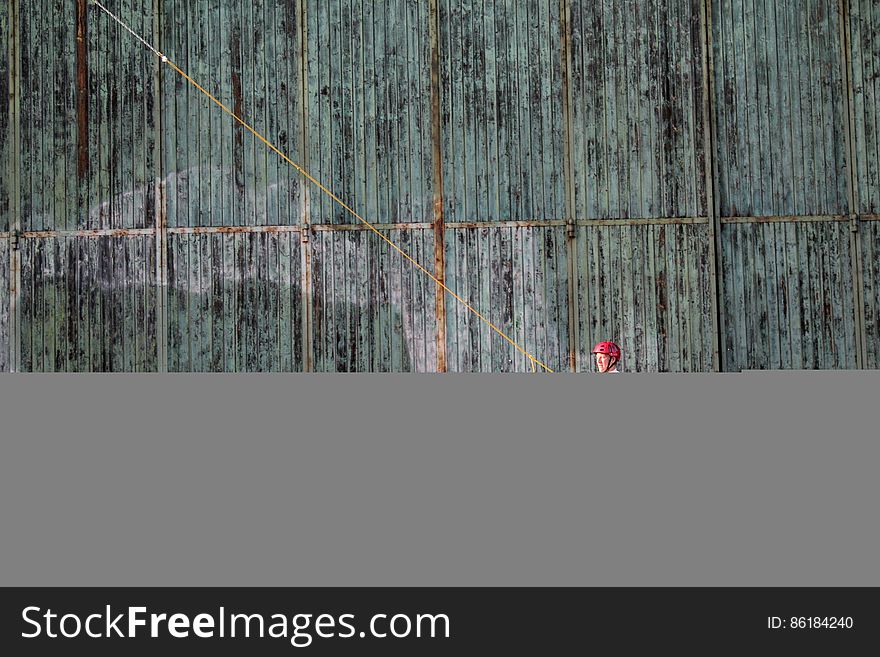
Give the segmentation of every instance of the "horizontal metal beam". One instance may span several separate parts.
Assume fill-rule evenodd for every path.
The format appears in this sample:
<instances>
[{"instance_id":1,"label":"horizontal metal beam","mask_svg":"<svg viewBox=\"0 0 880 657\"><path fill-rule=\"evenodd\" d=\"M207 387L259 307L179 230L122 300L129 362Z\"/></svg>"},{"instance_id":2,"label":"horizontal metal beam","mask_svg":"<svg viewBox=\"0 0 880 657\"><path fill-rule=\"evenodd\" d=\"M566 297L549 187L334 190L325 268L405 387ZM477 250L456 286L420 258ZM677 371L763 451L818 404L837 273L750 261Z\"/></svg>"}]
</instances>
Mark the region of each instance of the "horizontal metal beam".
<instances>
[{"instance_id":1,"label":"horizontal metal beam","mask_svg":"<svg viewBox=\"0 0 880 657\"><path fill-rule=\"evenodd\" d=\"M708 217L674 217L670 218L631 218L609 219L579 220L576 222L578 226L628 226L651 225L691 225L708 224L710 220Z\"/></svg>"},{"instance_id":2,"label":"horizontal metal beam","mask_svg":"<svg viewBox=\"0 0 880 657\"><path fill-rule=\"evenodd\" d=\"M25 231L19 234L21 239L82 238L116 237L121 238L155 236L156 228L130 228L126 229L100 229ZM168 234L187 235L254 233L300 233L304 228L299 225L267 225L263 226L223 226L167 227ZM676 217L672 218L646 218L579 220L575 224L584 227L657 225L705 225L711 220L707 217ZM734 224L788 222L792 223L815 222L847 222L854 218L847 215L807 215L801 216L769 216L721 217L721 224ZM523 220L519 221L452 222L445 223L445 228L460 230L465 229L563 227L568 224L563 220ZM368 226L361 224L315 224L308 227L315 232L345 232L371 230ZM378 231L433 230L433 223L413 222L414 223L372 224ZM857 221L880 221L880 215L876 214L856 215ZM12 232L0 232L0 239L12 238Z\"/></svg>"},{"instance_id":3,"label":"horizontal metal beam","mask_svg":"<svg viewBox=\"0 0 880 657\"><path fill-rule=\"evenodd\" d=\"M421 223L396 223L392 224L382 223L372 224L373 228L381 231L386 230L434 230L433 223L419 222ZM345 231L358 231L371 230L370 227L364 224L312 224L308 227L314 231L326 232Z\"/></svg>"},{"instance_id":4,"label":"horizontal metal beam","mask_svg":"<svg viewBox=\"0 0 880 657\"><path fill-rule=\"evenodd\" d=\"M87 238L112 237L136 237L151 236L155 235L155 228L133 228L129 229L99 229L77 230L24 231L19 234L22 239L70 238L80 237Z\"/></svg>"},{"instance_id":5,"label":"horizontal metal beam","mask_svg":"<svg viewBox=\"0 0 880 657\"><path fill-rule=\"evenodd\" d=\"M167 227L167 233L184 235L215 234L256 233L270 233L274 234L283 233L301 233L302 227L298 225L268 225L266 226L211 226L189 227Z\"/></svg>"},{"instance_id":6,"label":"horizontal metal beam","mask_svg":"<svg viewBox=\"0 0 880 657\"><path fill-rule=\"evenodd\" d=\"M722 217L721 222L725 224L760 223L773 223L784 222L793 223L816 222L843 222L850 221L850 216L846 215L805 215L803 216L760 216L738 217Z\"/></svg>"},{"instance_id":7,"label":"horizontal metal beam","mask_svg":"<svg viewBox=\"0 0 880 657\"><path fill-rule=\"evenodd\" d=\"M496 221L474 222L446 222L445 227L455 229L472 229L495 228L507 227L512 228L547 227L558 227L567 225L566 220L524 220L520 221Z\"/></svg>"}]
</instances>

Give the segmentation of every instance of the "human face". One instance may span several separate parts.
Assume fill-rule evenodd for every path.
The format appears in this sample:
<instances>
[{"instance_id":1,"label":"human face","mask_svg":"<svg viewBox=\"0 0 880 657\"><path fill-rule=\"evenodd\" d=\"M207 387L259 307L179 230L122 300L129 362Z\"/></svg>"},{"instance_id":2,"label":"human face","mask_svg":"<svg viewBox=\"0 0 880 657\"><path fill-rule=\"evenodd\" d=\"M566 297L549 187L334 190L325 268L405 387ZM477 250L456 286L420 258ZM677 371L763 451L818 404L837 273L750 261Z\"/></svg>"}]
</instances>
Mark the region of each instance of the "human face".
<instances>
[{"instance_id":1,"label":"human face","mask_svg":"<svg viewBox=\"0 0 880 657\"><path fill-rule=\"evenodd\" d=\"M609 354L599 353L595 355L597 369L599 373L604 373L608 371L613 359Z\"/></svg>"}]
</instances>

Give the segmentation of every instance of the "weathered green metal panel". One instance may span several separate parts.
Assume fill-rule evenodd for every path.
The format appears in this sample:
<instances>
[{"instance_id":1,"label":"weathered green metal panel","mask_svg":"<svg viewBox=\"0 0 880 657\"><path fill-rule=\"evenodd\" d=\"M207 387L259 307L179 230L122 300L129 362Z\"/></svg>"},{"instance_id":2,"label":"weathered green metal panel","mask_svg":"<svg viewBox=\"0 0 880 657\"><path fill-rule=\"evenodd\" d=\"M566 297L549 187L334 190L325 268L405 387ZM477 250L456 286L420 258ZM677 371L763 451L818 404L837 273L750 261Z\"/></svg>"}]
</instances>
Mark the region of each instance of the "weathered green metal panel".
<instances>
[{"instance_id":1,"label":"weathered green metal panel","mask_svg":"<svg viewBox=\"0 0 880 657\"><path fill-rule=\"evenodd\" d=\"M168 371L302 371L302 342L300 242L299 232L263 232L230 234L172 234L168 240Z\"/></svg>"},{"instance_id":2,"label":"weathered green metal panel","mask_svg":"<svg viewBox=\"0 0 880 657\"><path fill-rule=\"evenodd\" d=\"M151 76L154 59L141 45L86 0L33 0L20 5L21 93L21 193L23 230L57 230L146 227L154 224L154 178L156 170L152 155L156 133L151 110L156 92ZM153 0L127 0L115 3L117 12L138 32L152 38ZM85 39L76 41L80 31Z\"/></svg>"},{"instance_id":3,"label":"weathered green metal panel","mask_svg":"<svg viewBox=\"0 0 880 657\"><path fill-rule=\"evenodd\" d=\"M568 191L575 219L707 217L701 0L598 2L438 0L440 149L445 229L427 227L434 220L435 152L431 131L430 4L415 0L369 3L352 0L197 0L118 0L107 5L190 74L372 222L423 224L386 233L432 271L436 236L445 232L446 282L553 369L567 369L572 330L578 370L590 369L590 342L615 337L625 347L625 370L705 371L713 368L709 228L707 221L580 225L574 245L575 308L570 311L565 226L539 224L565 219ZM26 235L22 242L21 368L43 370L156 370L162 321L167 317L169 370L299 370L311 335L315 368L324 371L434 370L437 366L434 284L370 232L349 230L356 222L173 71L162 66L162 89L155 87L156 58L87 0L37 0L21 4L21 170L22 228L27 231L120 228L148 229L125 237ZM713 0L714 121L721 215L733 216L848 214L844 61L852 76L856 212L877 214L880 195L877 111L880 9L872 0L847 0L852 52L842 53L837 0ZM850 223L812 222L724 223L721 260L729 367L854 367L857 348L851 255L861 264L869 368L880 365L878 221L859 223L861 254L850 253ZM454 371L530 371L529 361L447 296L447 366ZM9 244L0 236L0 370L9 366ZM10 228L10 173L5 166L0 187L0 234ZM0 115L0 159L11 162L9 112ZM167 233L150 231L160 216L168 217L166 266L155 256ZM456 226L456 222L528 220L530 225ZM10 45L8 6L0 7L0 39ZM0 96L8 98L8 59L0 60ZM156 291L167 266L168 311ZM307 221L324 226L302 237L294 227ZM163 180L168 205L158 204L155 180ZM222 227L250 227L240 234L218 231ZM766 363L756 358L754 344L766 350Z\"/></svg>"},{"instance_id":4,"label":"weathered green metal panel","mask_svg":"<svg viewBox=\"0 0 880 657\"><path fill-rule=\"evenodd\" d=\"M577 299L580 321L578 371L593 370L590 352L593 343L604 340L614 340L623 348L623 371L674 371L697 372L712 370L712 325L708 251L708 223L622 226L597 225L580 227L578 237L578 275L581 283Z\"/></svg>"},{"instance_id":5,"label":"weathered green metal panel","mask_svg":"<svg viewBox=\"0 0 880 657\"><path fill-rule=\"evenodd\" d=\"M161 47L168 57L215 97L296 162L303 162L300 30L296 0L257 0L245 4L234 0L162 0ZM168 227L190 226L296 225L301 222L304 180L299 173L177 73L165 67L162 80L163 172L168 188Z\"/></svg>"},{"instance_id":6,"label":"weathered green metal panel","mask_svg":"<svg viewBox=\"0 0 880 657\"><path fill-rule=\"evenodd\" d=\"M557 371L568 368L568 288L566 282L566 247L564 227L519 227L500 226L446 230L446 261L447 285L540 361ZM473 372L532 372L532 362L473 314L451 298L447 304L448 371Z\"/></svg>"},{"instance_id":7,"label":"weathered green metal panel","mask_svg":"<svg viewBox=\"0 0 880 657\"><path fill-rule=\"evenodd\" d=\"M846 154L846 128L838 0L815 0L767 2L760 0L712 0L717 136L717 164L721 213L728 216L815 215L847 213Z\"/></svg>"},{"instance_id":8,"label":"weathered green metal panel","mask_svg":"<svg viewBox=\"0 0 880 657\"><path fill-rule=\"evenodd\" d=\"M855 123L857 212L869 214L880 214L880 112L877 107L880 100L880 4L875 0L850 0L850 37L852 41L851 69L853 80L853 106Z\"/></svg>"},{"instance_id":9,"label":"weathered green metal panel","mask_svg":"<svg viewBox=\"0 0 880 657\"><path fill-rule=\"evenodd\" d=\"M10 343L9 336L9 275L10 271L9 250L8 240L4 238L0 238L0 372L8 371L10 365L9 352Z\"/></svg>"},{"instance_id":10,"label":"weathered green metal panel","mask_svg":"<svg viewBox=\"0 0 880 657\"><path fill-rule=\"evenodd\" d=\"M152 237L98 238L26 239L22 241L21 350L21 371L153 371L157 370L156 321L155 241Z\"/></svg>"},{"instance_id":11,"label":"weathered green metal panel","mask_svg":"<svg viewBox=\"0 0 880 657\"><path fill-rule=\"evenodd\" d=\"M428 3L409 0L395 0L381 4L342 0L305 2L307 39L309 171L365 219L373 224L426 223L433 221L434 169L431 131ZM318 231L311 236L313 354L315 371L432 371L436 369L436 326L433 282L407 262L374 233L359 231ZM385 234L431 272L434 258L434 234L429 230L390 230ZM318 190L311 191L311 223L346 225L361 223Z\"/></svg>"},{"instance_id":12,"label":"weathered green metal panel","mask_svg":"<svg viewBox=\"0 0 880 657\"><path fill-rule=\"evenodd\" d=\"M10 76L9 47L11 40L10 26L11 22L11 7L9 2L4 2L0 7L0 96L0 105L3 109L0 121L0 232L9 231L11 210L10 201L10 187L12 168L14 164L11 158L11 122L9 118L11 113L10 100Z\"/></svg>"},{"instance_id":13,"label":"weathered green metal panel","mask_svg":"<svg viewBox=\"0 0 880 657\"><path fill-rule=\"evenodd\" d=\"M575 217L579 219L634 217L690 217L707 215L705 180L705 139L702 116L701 0L604 1L571 3L572 177Z\"/></svg>"},{"instance_id":14,"label":"weathered green metal panel","mask_svg":"<svg viewBox=\"0 0 880 657\"><path fill-rule=\"evenodd\" d=\"M865 309L865 321L867 356L866 368L880 369L880 221L861 222L862 268L864 284L863 292Z\"/></svg>"},{"instance_id":15,"label":"weathered green metal panel","mask_svg":"<svg viewBox=\"0 0 880 657\"><path fill-rule=\"evenodd\" d=\"M315 370L321 372L436 371L434 284L370 231L316 231L312 238L314 296L313 300L314 356ZM387 236L420 262L431 262L434 251L434 232L428 229L388 230Z\"/></svg>"},{"instance_id":16,"label":"weathered green metal panel","mask_svg":"<svg viewBox=\"0 0 880 657\"><path fill-rule=\"evenodd\" d=\"M440 84L445 221L471 221L565 219L565 182L563 174L564 130L561 59L561 33L558 0L530 0L522 2L491 1L483 3L454 0L439 1Z\"/></svg>"},{"instance_id":17,"label":"weathered green metal panel","mask_svg":"<svg viewBox=\"0 0 880 657\"><path fill-rule=\"evenodd\" d=\"M806 221L739 224L725 224L722 233L724 273L726 283L724 304L728 320L724 343L728 356L729 369L839 369L856 367L855 316L850 268L849 222Z\"/></svg>"},{"instance_id":18,"label":"weathered green metal panel","mask_svg":"<svg viewBox=\"0 0 880 657\"><path fill-rule=\"evenodd\" d=\"M478 3L442 0L438 4L439 19L441 143L444 190L444 218L447 224L458 222L561 220L565 219L564 132L560 6L556 0ZM528 351L555 370L568 368L568 290L566 274L565 229L560 227L453 228L445 230L446 283ZM532 371L532 362L453 298L447 296L447 363L449 371Z\"/></svg>"},{"instance_id":19,"label":"weathered green metal panel","mask_svg":"<svg viewBox=\"0 0 880 657\"><path fill-rule=\"evenodd\" d=\"M308 61L309 168L312 174L371 223L429 222L433 217L433 170L431 132L428 3L423 0L390 0L380 3L351 0L311 0L305 1ZM352 224L359 221L318 191L312 192L312 223Z\"/></svg>"}]
</instances>

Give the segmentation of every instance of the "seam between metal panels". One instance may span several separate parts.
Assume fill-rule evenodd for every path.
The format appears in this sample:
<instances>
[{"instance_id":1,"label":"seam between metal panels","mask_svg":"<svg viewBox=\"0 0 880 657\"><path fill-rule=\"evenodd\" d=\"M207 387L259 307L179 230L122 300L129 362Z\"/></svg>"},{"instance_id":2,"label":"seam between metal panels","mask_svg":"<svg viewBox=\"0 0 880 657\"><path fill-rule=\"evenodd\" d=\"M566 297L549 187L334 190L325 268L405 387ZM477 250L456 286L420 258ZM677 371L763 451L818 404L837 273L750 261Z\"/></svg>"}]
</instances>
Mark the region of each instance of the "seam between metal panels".
<instances>
[{"instance_id":1,"label":"seam between metal panels","mask_svg":"<svg viewBox=\"0 0 880 657\"><path fill-rule=\"evenodd\" d=\"M854 107L854 92L852 76L852 51L850 17L850 0L838 0L838 9L841 54L840 61L845 89L843 98L846 126L845 134L848 160L847 173L847 197L852 229L850 233L850 260L853 292L855 329L857 341L857 367L861 369L866 367L867 359L867 337L864 300L864 280L862 268L862 250L858 211L856 175L856 145Z\"/></svg>"},{"instance_id":2,"label":"seam between metal panels","mask_svg":"<svg viewBox=\"0 0 880 657\"><path fill-rule=\"evenodd\" d=\"M713 52L711 0L704 0L701 7L703 64L703 124L704 128L705 178L709 233L710 283L712 326L713 372L725 371L726 356L722 347L726 328L723 298L723 278L720 274L723 270L723 251L721 243L721 226L715 146L717 142L717 123L715 113L714 57Z\"/></svg>"},{"instance_id":3,"label":"seam between metal panels","mask_svg":"<svg viewBox=\"0 0 880 657\"><path fill-rule=\"evenodd\" d=\"M160 235L182 235L260 233L280 234L285 233L370 231L368 227L357 224L311 224L307 226L297 225L200 226L194 227L180 226L168 227L163 218L157 218L157 227L149 228L57 230L16 231L0 232L0 238L11 238L15 234L22 239L89 238L111 237L116 238L130 238ZM861 222L880 221L880 214L862 215L804 215L729 217L718 217L722 224L766 223L849 222L856 218ZM707 217L680 217L676 218L654 218L577 220L574 225L582 227L675 225L709 225L712 220ZM565 220L524 220L520 221L450 222L444 224L444 228L460 230L506 228L553 227L563 228L572 224ZM386 231L433 230L436 224L425 222L374 224L375 229ZM160 185L158 193L164 209L165 194L164 185Z\"/></svg>"},{"instance_id":4,"label":"seam between metal panels","mask_svg":"<svg viewBox=\"0 0 880 657\"><path fill-rule=\"evenodd\" d=\"M770 222L794 223L825 222L850 222L852 217L849 215L768 215L766 216L755 216L721 217L721 222L725 224L766 223Z\"/></svg>"},{"instance_id":5,"label":"seam between metal panels","mask_svg":"<svg viewBox=\"0 0 880 657\"><path fill-rule=\"evenodd\" d=\"M110 237L125 238L149 236L153 236L157 232L155 228L144 228L142 229L99 229L65 230L25 231L18 234L23 239L40 239L73 238L79 237L84 238L91 238Z\"/></svg>"},{"instance_id":6,"label":"seam between metal panels","mask_svg":"<svg viewBox=\"0 0 880 657\"><path fill-rule=\"evenodd\" d=\"M301 188L301 225L302 229L300 243L301 270L300 277L302 316L301 322L302 340L302 368L304 372L314 371L313 282L312 273L312 246L309 237L313 229L311 222L311 214L310 185L304 184ZM297 32L300 41L298 45L300 89L300 139L302 150L302 161L305 168L310 167L309 153L310 147L308 89L308 30L305 0L296 0Z\"/></svg>"},{"instance_id":7,"label":"seam between metal panels","mask_svg":"<svg viewBox=\"0 0 880 657\"><path fill-rule=\"evenodd\" d=\"M196 234L226 234L249 233L271 233L275 234L284 233L301 233L305 231L304 227L297 225L266 225L230 226L208 226L188 227L180 226L167 228L167 234L191 235Z\"/></svg>"},{"instance_id":8,"label":"seam between metal panels","mask_svg":"<svg viewBox=\"0 0 880 657\"><path fill-rule=\"evenodd\" d=\"M21 226L20 207L20 73L20 57L19 0L11 0L8 49L9 65L9 90L8 107L10 142L9 156L10 212L9 238L13 238L19 234ZM8 363L10 372L18 371L20 364L20 293L21 253L16 239L10 239L9 250L9 274Z\"/></svg>"},{"instance_id":9,"label":"seam between metal panels","mask_svg":"<svg viewBox=\"0 0 880 657\"><path fill-rule=\"evenodd\" d=\"M156 319L155 326L157 371L168 372L167 288L168 272L167 245L167 205L166 186L164 173L163 144L164 137L162 109L163 95L162 83L164 78L161 63L155 62L153 70L154 99L153 103L154 145L154 165L160 174L155 181L154 201L155 205L154 231L156 255ZM153 0L154 19L153 25L157 46L161 47L162 34L161 23L162 0Z\"/></svg>"},{"instance_id":10,"label":"seam between metal panels","mask_svg":"<svg viewBox=\"0 0 880 657\"><path fill-rule=\"evenodd\" d=\"M709 223L710 219L707 217L668 217L664 218L615 218L588 220L579 220L576 222L578 226L627 226L650 225L683 225L688 224L697 225Z\"/></svg>"},{"instance_id":11,"label":"seam between metal panels","mask_svg":"<svg viewBox=\"0 0 880 657\"><path fill-rule=\"evenodd\" d=\"M559 6L560 10L562 85L563 122L564 134L563 167L565 182L566 241L569 341L569 369L573 372L577 371L578 354L579 323L577 298L580 282L577 278L576 258L577 254L577 232L574 217L574 184L572 172L571 154L573 149L573 139L571 111L572 100L571 95L571 64L570 1L560 0ZM587 343L591 345L590 322L587 322ZM589 285L584 283L585 294L589 295Z\"/></svg>"}]
</instances>

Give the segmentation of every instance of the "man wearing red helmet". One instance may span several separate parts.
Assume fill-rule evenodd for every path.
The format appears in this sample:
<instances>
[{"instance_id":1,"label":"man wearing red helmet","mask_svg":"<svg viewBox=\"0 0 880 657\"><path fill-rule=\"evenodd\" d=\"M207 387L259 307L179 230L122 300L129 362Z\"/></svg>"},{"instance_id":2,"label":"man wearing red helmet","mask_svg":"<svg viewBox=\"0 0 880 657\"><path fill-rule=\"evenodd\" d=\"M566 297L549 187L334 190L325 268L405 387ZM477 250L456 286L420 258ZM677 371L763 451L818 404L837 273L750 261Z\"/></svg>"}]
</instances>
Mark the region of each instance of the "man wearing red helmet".
<instances>
[{"instance_id":1,"label":"man wearing red helmet","mask_svg":"<svg viewBox=\"0 0 880 657\"><path fill-rule=\"evenodd\" d=\"M604 341L596 344L591 353L595 355L596 368L599 373L618 373L617 365L620 362L621 352L620 348L613 342L609 341Z\"/></svg>"}]
</instances>

